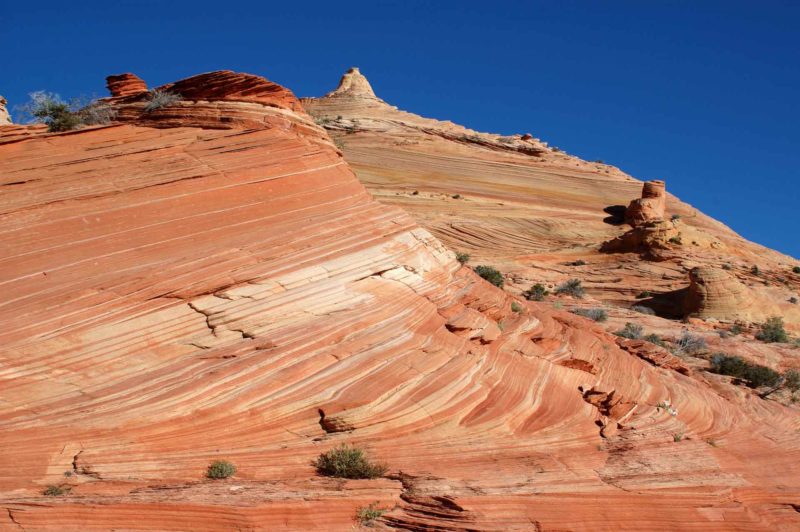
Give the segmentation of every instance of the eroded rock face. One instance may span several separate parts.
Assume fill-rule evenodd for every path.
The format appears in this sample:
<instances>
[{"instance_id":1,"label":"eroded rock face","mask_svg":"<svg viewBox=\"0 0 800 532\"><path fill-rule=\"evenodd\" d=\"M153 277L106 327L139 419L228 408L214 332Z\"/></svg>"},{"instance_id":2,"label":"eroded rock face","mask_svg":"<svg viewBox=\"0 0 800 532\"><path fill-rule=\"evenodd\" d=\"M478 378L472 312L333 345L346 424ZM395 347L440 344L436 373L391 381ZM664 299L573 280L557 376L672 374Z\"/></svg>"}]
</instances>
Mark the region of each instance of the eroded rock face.
<instances>
[{"instance_id":1,"label":"eroded rock face","mask_svg":"<svg viewBox=\"0 0 800 532\"><path fill-rule=\"evenodd\" d=\"M326 97L363 98L374 99L378 99L373 90L369 82L365 76L361 74L360 70L356 67L352 67L343 75L337 88L326 95Z\"/></svg>"},{"instance_id":2,"label":"eroded rock face","mask_svg":"<svg viewBox=\"0 0 800 532\"><path fill-rule=\"evenodd\" d=\"M649 223L663 221L665 216L666 200L665 184L664 181L656 180L653 180L643 183L642 197L632 201L626 211L625 216L626 222L635 227Z\"/></svg>"},{"instance_id":3,"label":"eroded rock face","mask_svg":"<svg viewBox=\"0 0 800 532\"><path fill-rule=\"evenodd\" d=\"M413 530L542 530L658 529L689 521L698 528L793 529L799 515L787 503L787 495L798 491L796 415L776 403L723 397L665 355L639 346L620 348L611 335L575 315L521 300L484 282L402 209L375 201L334 148L326 132L297 107L289 92L264 79L225 71L174 83L192 97L147 114L140 94L108 99L126 119L120 124L61 134L0 132L0 249L10 250L0 257L0 405L0 522L24 530L311 530L351 530L356 509L377 502L385 524ZM360 445L389 467L390 478L349 482L318 477L311 462L322 452L344 442ZM239 470L229 482L203 479L207 465L218 458L232 461ZM492 153L503 143L486 135L468 145ZM71 493L55 498L40 494L50 484L72 486ZM680 414L672 417L656 405L668 400ZM671 436L681 430L687 437L678 444ZM456 137L464 128L438 129Z\"/></svg>"},{"instance_id":4,"label":"eroded rock face","mask_svg":"<svg viewBox=\"0 0 800 532\"><path fill-rule=\"evenodd\" d=\"M2 96L0 96L0 125L11 125L12 123L10 116L7 110L7 100Z\"/></svg>"},{"instance_id":5,"label":"eroded rock face","mask_svg":"<svg viewBox=\"0 0 800 532\"><path fill-rule=\"evenodd\" d=\"M712 318L731 320L752 318L754 308L754 296L743 284L723 270L706 267L696 267L691 270L689 276L690 282L684 304L684 314L703 318L714 317Z\"/></svg>"},{"instance_id":6,"label":"eroded rock face","mask_svg":"<svg viewBox=\"0 0 800 532\"><path fill-rule=\"evenodd\" d=\"M111 75L106 78L107 87L112 97L124 97L148 92L146 82L134 74L130 73L122 73L124 74Z\"/></svg>"}]
</instances>

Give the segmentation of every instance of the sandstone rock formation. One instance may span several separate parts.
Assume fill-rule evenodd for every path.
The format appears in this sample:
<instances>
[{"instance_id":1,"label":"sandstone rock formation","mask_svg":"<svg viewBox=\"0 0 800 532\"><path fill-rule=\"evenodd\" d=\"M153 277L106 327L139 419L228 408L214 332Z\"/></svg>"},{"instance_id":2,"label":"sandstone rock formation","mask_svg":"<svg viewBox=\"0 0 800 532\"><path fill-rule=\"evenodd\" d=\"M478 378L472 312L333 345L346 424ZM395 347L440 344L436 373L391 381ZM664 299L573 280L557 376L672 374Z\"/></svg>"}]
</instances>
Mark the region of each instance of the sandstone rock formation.
<instances>
[{"instance_id":1,"label":"sandstone rock formation","mask_svg":"<svg viewBox=\"0 0 800 532\"><path fill-rule=\"evenodd\" d=\"M404 210L376 201L359 182L326 133L300 107L290 91L258 77L221 70L163 86L184 96L184 100L147 113L145 94L111 97L123 123L60 134L0 130L0 249L9 250L0 259L0 321L0 523L11 530L351 530L357 508L374 503L387 510L378 524L404 530L525 530L670 529L689 523L700 529L792 529L800 525L794 494L800 491L796 410L747 395L724 395L667 354L642 345L620 344L600 327L548 305L523 301L482 281ZM418 171L403 175L424 190L419 201L449 206L459 220L496 221L491 230L430 224L446 238L502 253L536 234L549 235L540 246L618 232L595 219L594 204L616 199L634 187L620 176L587 186L586 165L564 170L570 159L533 140L504 142L489 136L452 141L465 130L424 121L392 126L371 101L372 117L341 137L365 137L361 150L385 180L391 155ZM342 480L319 477L310 462L321 453L345 441L363 446L390 468L386 479ZM228 459L239 468L233 479L212 481L202 477L208 463ZM551 194L536 223L525 218L538 207L519 198L532 189ZM375 154L379 128L396 128L406 135L398 145L383 139L383 160ZM526 166L523 143L542 151L544 169ZM487 192L478 177L489 168L502 178ZM586 219L589 229L555 221L558 213ZM461 200L452 199L453 173L465 176ZM58 498L41 495L47 484L72 488ZM597 201L588 190L616 191ZM414 167L418 150L427 155L424 167ZM666 401L680 414L672 416L659 406ZM573 215L567 206L591 202Z\"/></svg>"},{"instance_id":2,"label":"sandstone rock formation","mask_svg":"<svg viewBox=\"0 0 800 532\"><path fill-rule=\"evenodd\" d=\"M111 75L106 78L107 88L113 97L120 97L137 95L148 91L146 83L140 78L134 74L130 73L115 75Z\"/></svg>"},{"instance_id":3,"label":"sandstone rock formation","mask_svg":"<svg viewBox=\"0 0 800 532\"><path fill-rule=\"evenodd\" d=\"M658 180L652 180L643 183L642 197L632 201L627 209L625 214L626 222L635 227L649 223L663 221L665 216L666 198L665 182Z\"/></svg>"},{"instance_id":4,"label":"sandstone rock formation","mask_svg":"<svg viewBox=\"0 0 800 532\"><path fill-rule=\"evenodd\" d=\"M4 125L8 125L12 124L10 117L6 107L8 101L2 96L0 96L0 126Z\"/></svg>"},{"instance_id":5,"label":"sandstone rock formation","mask_svg":"<svg viewBox=\"0 0 800 532\"><path fill-rule=\"evenodd\" d=\"M337 88L326 95L326 97L369 99L378 99L375 94L367 78L361 74L360 70L356 67L352 67L343 75Z\"/></svg>"}]
</instances>

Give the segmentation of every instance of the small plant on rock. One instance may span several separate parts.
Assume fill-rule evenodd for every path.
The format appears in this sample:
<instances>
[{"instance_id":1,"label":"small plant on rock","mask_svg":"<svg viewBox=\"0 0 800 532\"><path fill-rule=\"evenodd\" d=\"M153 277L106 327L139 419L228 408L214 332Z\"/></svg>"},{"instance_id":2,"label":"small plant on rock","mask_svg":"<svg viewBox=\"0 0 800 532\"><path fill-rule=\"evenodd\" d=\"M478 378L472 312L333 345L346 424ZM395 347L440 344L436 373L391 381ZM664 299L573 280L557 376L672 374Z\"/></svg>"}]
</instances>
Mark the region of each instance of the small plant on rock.
<instances>
[{"instance_id":1,"label":"small plant on rock","mask_svg":"<svg viewBox=\"0 0 800 532\"><path fill-rule=\"evenodd\" d=\"M550 293L541 283L536 283L528 290L523 293L523 295L526 299L536 301L541 301Z\"/></svg>"},{"instance_id":2,"label":"small plant on rock","mask_svg":"<svg viewBox=\"0 0 800 532\"><path fill-rule=\"evenodd\" d=\"M581 280L577 279L571 279L563 283L558 286L555 291L556 294L565 294L577 298L583 298L585 294L585 289L582 287Z\"/></svg>"},{"instance_id":3,"label":"small plant on rock","mask_svg":"<svg viewBox=\"0 0 800 532\"><path fill-rule=\"evenodd\" d=\"M796 274L800 274L800 266L796 266L791 270Z\"/></svg>"},{"instance_id":4,"label":"small plant on rock","mask_svg":"<svg viewBox=\"0 0 800 532\"><path fill-rule=\"evenodd\" d=\"M673 354L685 354L689 355L697 353L706 349L707 345L705 339L701 336L693 334L685 330L680 337L676 341L673 350Z\"/></svg>"},{"instance_id":5,"label":"small plant on rock","mask_svg":"<svg viewBox=\"0 0 800 532\"><path fill-rule=\"evenodd\" d=\"M51 497L64 495L69 493L71 491L71 487L67 486L49 485L42 493L46 496L51 496Z\"/></svg>"},{"instance_id":6,"label":"small plant on rock","mask_svg":"<svg viewBox=\"0 0 800 532\"><path fill-rule=\"evenodd\" d=\"M753 265L755 266L752 266L750 271L752 275L759 276L760 276L761 273L759 268L757 265Z\"/></svg>"},{"instance_id":7,"label":"small plant on rock","mask_svg":"<svg viewBox=\"0 0 800 532\"><path fill-rule=\"evenodd\" d=\"M475 268L475 272L481 277L497 287L501 289L504 283L504 279L501 273L496 269L490 266L480 265Z\"/></svg>"},{"instance_id":8,"label":"small plant on rock","mask_svg":"<svg viewBox=\"0 0 800 532\"><path fill-rule=\"evenodd\" d=\"M22 107L22 114L28 116L32 121L47 124L49 132L61 132L75 129L81 125L81 119L79 115L74 112L73 106L61 99L58 94L50 93L43 91L37 91L30 94L30 102Z\"/></svg>"},{"instance_id":9,"label":"small plant on rock","mask_svg":"<svg viewBox=\"0 0 800 532\"><path fill-rule=\"evenodd\" d=\"M791 296L788 300L789 303L793 304L797 304L798 302L798 298L794 296Z\"/></svg>"},{"instance_id":10,"label":"small plant on rock","mask_svg":"<svg viewBox=\"0 0 800 532\"><path fill-rule=\"evenodd\" d=\"M646 290L641 292L636 296L638 298L636 299L641 299L648 298L652 296L652 292Z\"/></svg>"},{"instance_id":11,"label":"small plant on rock","mask_svg":"<svg viewBox=\"0 0 800 532\"><path fill-rule=\"evenodd\" d=\"M512 302L511 306L511 310L514 312L518 313L522 311L524 309L523 308L519 303L515 301L516 302Z\"/></svg>"},{"instance_id":12,"label":"small plant on rock","mask_svg":"<svg viewBox=\"0 0 800 532\"><path fill-rule=\"evenodd\" d=\"M458 262L462 264L462 265L467 263L470 259L470 255L467 253L460 252L456 252L456 258Z\"/></svg>"},{"instance_id":13,"label":"small plant on rock","mask_svg":"<svg viewBox=\"0 0 800 532\"><path fill-rule=\"evenodd\" d=\"M343 444L320 455L314 463L318 473L327 476L340 478L361 479L371 479L380 477L389 469L383 464L371 463L363 449Z\"/></svg>"},{"instance_id":14,"label":"small plant on rock","mask_svg":"<svg viewBox=\"0 0 800 532\"><path fill-rule=\"evenodd\" d=\"M644 340L649 342L660 347L665 348L666 344L661 338L658 334L651 333L643 337Z\"/></svg>"},{"instance_id":15,"label":"small plant on rock","mask_svg":"<svg viewBox=\"0 0 800 532\"><path fill-rule=\"evenodd\" d=\"M164 90L156 89L150 92L150 98L148 102L145 106L144 111L148 113L173 104L182 100L182 96ZM325 124L331 120L329 119L323 119Z\"/></svg>"},{"instance_id":16,"label":"small plant on rock","mask_svg":"<svg viewBox=\"0 0 800 532\"><path fill-rule=\"evenodd\" d=\"M372 503L368 506L358 508L356 518L360 524L369 527L373 526L375 520L381 517L387 510L377 508L377 503Z\"/></svg>"},{"instance_id":17,"label":"small plant on rock","mask_svg":"<svg viewBox=\"0 0 800 532\"><path fill-rule=\"evenodd\" d=\"M208 468L206 476L211 479L223 479L228 478L235 474L236 468L232 463L222 460L218 460L211 463Z\"/></svg>"},{"instance_id":18,"label":"small plant on rock","mask_svg":"<svg viewBox=\"0 0 800 532\"><path fill-rule=\"evenodd\" d=\"M625 338L637 340L642 338L643 334L643 326L629 322L627 322L622 330L617 331L615 334L618 336Z\"/></svg>"},{"instance_id":19,"label":"small plant on rock","mask_svg":"<svg viewBox=\"0 0 800 532\"><path fill-rule=\"evenodd\" d=\"M722 266L722 269L725 270L732 270L732 265L728 263L724 263Z\"/></svg>"},{"instance_id":20,"label":"small plant on rock","mask_svg":"<svg viewBox=\"0 0 800 532\"><path fill-rule=\"evenodd\" d=\"M680 432L678 433L674 433L673 436L673 441L675 442L679 442L683 440L684 438L684 432Z\"/></svg>"},{"instance_id":21,"label":"small plant on rock","mask_svg":"<svg viewBox=\"0 0 800 532\"><path fill-rule=\"evenodd\" d=\"M596 322L603 322L607 321L608 317L606 310L599 308L591 308L589 309L574 309L572 312L577 315L590 319Z\"/></svg>"},{"instance_id":22,"label":"small plant on rock","mask_svg":"<svg viewBox=\"0 0 800 532\"><path fill-rule=\"evenodd\" d=\"M781 343L788 342L789 338L784 328L783 318L776 316L775 317L771 317L761 326L761 330L755 335L756 339L768 343Z\"/></svg>"},{"instance_id":23,"label":"small plant on rock","mask_svg":"<svg viewBox=\"0 0 800 532\"><path fill-rule=\"evenodd\" d=\"M569 263L568 264L568 265L573 266L582 266L586 265L586 262L584 260L580 259L577 260Z\"/></svg>"}]
</instances>

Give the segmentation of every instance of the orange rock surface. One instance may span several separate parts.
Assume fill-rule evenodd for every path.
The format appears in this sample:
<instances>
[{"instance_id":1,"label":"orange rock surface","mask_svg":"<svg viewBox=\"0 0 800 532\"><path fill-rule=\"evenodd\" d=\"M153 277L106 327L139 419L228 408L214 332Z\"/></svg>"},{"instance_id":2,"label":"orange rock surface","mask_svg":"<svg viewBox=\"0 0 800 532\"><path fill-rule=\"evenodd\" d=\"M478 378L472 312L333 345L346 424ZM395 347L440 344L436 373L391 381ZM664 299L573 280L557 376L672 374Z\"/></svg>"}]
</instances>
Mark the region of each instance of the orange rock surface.
<instances>
[{"instance_id":1,"label":"orange rock surface","mask_svg":"<svg viewBox=\"0 0 800 532\"><path fill-rule=\"evenodd\" d=\"M7 101L4 97L0 96L0 125L9 125L12 123L9 114L7 110Z\"/></svg>"},{"instance_id":2,"label":"orange rock surface","mask_svg":"<svg viewBox=\"0 0 800 532\"><path fill-rule=\"evenodd\" d=\"M457 140L462 129L446 125L442 134L411 132L402 144L375 149L388 141L370 128L370 133L341 133L364 142L357 168L387 157L374 175L389 175L388 158L397 153L401 166L435 162L440 143L456 144L429 172L441 172L440 188L454 183L453 168L468 174L475 145L492 155L478 166L484 170L494 156L498 179L495 193L477 179L464 179L463 202L429 189L417 196L380 195L413 206L414 217L389 202L375 202L328 138L288 91L260 77L223 71L193 77L167 86L185 99L148 113L144 94L107 99L119 111L120 122L61 134L46 133L42 128L0 127L0 528L9 530L352 530L357 509L371 504L386 510L376 527L421 530L653 530L687 528L718 530L793 530L800 526L799 421L796 409L690 370L663 350L620 342L598 325L545 303L529 303L480 279L414 218L437 221L433 206L449 206L454 220L498 216L503 210L490 205L510 202L529 186L535 172L513 162L547 147L537 140ZM576 241L620 230L599 221L583 232L564 203L564 188L578 205L592 196L581 185L588 162L563 175L561 184L549 171L538 173L553 193L549 213L562 212L565 223L526 224L521 214L535 208L520 199L496 227L530 227L551 237L532 247L541 251L570 234ZM389 468L385 478L341 481L317 475L310 462L343 441L364 447ZM453 243L468 240L477 254L522 249L492 245L479 224L448 233L443 223L426 224ZM615 170L604 186L589 187L613 202L635 186ZM228 480L205 480L204 471L213 459L233 461L236 475ZM433 135L429 151L417 152L414 135ZM48 484L71 489L51 498L41 493ZM371 128L406 128L367 117ZM519 244L519 234L508 232L501 242ZM393 186L410 188L399 171ZM587 206L576 215L595 220ZM408 184L423 184L410 170Z\"/></svg>"}]
</instances>

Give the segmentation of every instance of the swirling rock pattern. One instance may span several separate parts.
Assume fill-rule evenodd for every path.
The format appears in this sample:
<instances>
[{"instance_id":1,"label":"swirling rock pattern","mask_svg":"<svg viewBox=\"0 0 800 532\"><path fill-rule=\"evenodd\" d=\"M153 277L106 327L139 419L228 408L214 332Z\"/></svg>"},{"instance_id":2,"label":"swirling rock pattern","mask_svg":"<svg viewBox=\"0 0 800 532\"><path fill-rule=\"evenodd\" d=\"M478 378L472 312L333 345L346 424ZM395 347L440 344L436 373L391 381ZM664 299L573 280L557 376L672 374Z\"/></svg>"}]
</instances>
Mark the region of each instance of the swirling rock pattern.
<instances>
[{"instance_id":1,"label":"swirling rock pattern","mask_svg":"<svg viewBox=\"0 0 800 532\"><path fill-rule=\"evenodd\" d=\"M351 530L357 508L374 503L387 510L379 525L414 530L594 530L694 528L787 530L798 527L798 417L788 408L745 395L727 397L676 367L621 349L607 332L578 316L519 299L482 281L403 210L374 201L319 127L269 81L234 75L230 94L220 84L163 114L145 116L141 102L112 98L124 122L60 135L33 130L6 142L0 129L0 279L5 297L0 306L0 524L8 530ZM361 445L390 468L386 478L348 481L318 477L311 461L342 441ZM231 460L239 469L233 478L216 482L202 478L206 466L214 459ZM72 491L57 498L40 495L45 485L67 485ZM680 414L674 417L657 406L668 398ZM197 79L171 85L193 87Z\"/></svg>"},{"instance_id":2,"label":"swirling rock pattern","mask_svg":"<svg viewBox=\"0 0 800 532\"><path fill-rule=\"evenodd\" d=\"M113 97L121 97L141 94L148 91L146 83L140 78L134 74L130 73L107 76L106 81L107 88Z\"/></svg>"}]
</instances>

